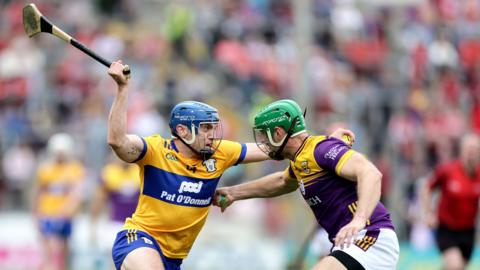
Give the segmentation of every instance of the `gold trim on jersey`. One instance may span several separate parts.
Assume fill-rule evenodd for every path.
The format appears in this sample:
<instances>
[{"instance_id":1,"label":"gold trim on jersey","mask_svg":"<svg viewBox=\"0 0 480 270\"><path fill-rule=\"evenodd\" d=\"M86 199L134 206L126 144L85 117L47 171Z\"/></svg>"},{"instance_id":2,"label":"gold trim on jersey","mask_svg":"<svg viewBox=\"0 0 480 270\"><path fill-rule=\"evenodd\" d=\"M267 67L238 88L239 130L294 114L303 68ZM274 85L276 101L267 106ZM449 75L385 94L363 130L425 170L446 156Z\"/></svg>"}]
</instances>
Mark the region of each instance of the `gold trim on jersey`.
<instances>
[{"instance_id":1,"label":"gold trim on jersey","mask_svg":"<svg viewBox=\"0 0 480 270\"><path fill-rule=\"evenodd\" d=\"M303 182L305 187L306 187L315 183L317 182L313 180L319 180L319 178L327 174L329 172L327 171L321 171L312 175L307 177L307 178L302 179Z\"/></svg>"},{"instance_id":2,"label":"gold trim on jersey","mask_svg":"<svg viewBox=\"0 0 480 270\"><path fill-rule=\"evenodd\" d=\"M354 152L354 151L350 149L351 150L346 150L348 151L344 153L338 162L336 167L335 170L336 174L339 175L340 175L341 170L343 167L345 163L351 156Z\"/></svg>"},{"instance_id":3,"label":"gold trim on jersey","mask_svg":"<svg viewBox=\"0 0 480 270\"><path fill-rule=\"evenodd\" d=\"M356 245L363 250L366 251L376 242L377 238L369 236L364 236L363 238L355 241L355 245Z\"/></svg>"},{"instance_id":4,"label":"gold trim on jersey","mask_svg":"<svg viewBox=\"0 0 480 270\"><path fill-rule=\"evenodd\" d=\"M355 215L357 209L358 201L356 201L348 205L348 207L349 211L353 214L351 215ZM367 219L366 224L367 226L371 224L370 219Z\"/></svg>"}]
</instances>

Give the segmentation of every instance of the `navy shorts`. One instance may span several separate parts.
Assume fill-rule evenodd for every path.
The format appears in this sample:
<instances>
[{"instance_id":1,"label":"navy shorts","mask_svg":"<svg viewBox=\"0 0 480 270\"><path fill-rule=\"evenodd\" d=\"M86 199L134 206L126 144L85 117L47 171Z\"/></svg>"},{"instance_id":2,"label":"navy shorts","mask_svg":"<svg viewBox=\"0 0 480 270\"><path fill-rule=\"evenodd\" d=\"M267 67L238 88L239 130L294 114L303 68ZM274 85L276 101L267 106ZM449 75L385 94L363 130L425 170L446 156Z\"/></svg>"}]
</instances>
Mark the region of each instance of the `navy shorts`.
<instances>
[{"instance_id":1,"label":"navy shorts","mask_svg":"<svg viewBox=\"0 0 480 270\"><path fill-rule=\"evenodd\" d=\"M165 257L162 252L160 247L155 239L151 236L143 231L139 231L135 229L130 229L126 230L123 230L118 233L113 246L112 251L112 255L115 266L117 270L120 270L123 262L126 256L132 251L138 248L144 247L148 247L157 250L161 258L165 268L165 270L181 270L180 266L183 260L181 259L174 259Z\"/></svg>"},{"instance_id":2,"label":"navy shorts","mask_svg":"<svg viewBox=\"0 0 480 270\"><path fill-rule=\"evenodd\" d=\"M39 222L41 234L47 236L57 236L63 238L69 238L72 232L72 221L70 220L58 219L41 219Z\"/></svg>"}]
</instances>

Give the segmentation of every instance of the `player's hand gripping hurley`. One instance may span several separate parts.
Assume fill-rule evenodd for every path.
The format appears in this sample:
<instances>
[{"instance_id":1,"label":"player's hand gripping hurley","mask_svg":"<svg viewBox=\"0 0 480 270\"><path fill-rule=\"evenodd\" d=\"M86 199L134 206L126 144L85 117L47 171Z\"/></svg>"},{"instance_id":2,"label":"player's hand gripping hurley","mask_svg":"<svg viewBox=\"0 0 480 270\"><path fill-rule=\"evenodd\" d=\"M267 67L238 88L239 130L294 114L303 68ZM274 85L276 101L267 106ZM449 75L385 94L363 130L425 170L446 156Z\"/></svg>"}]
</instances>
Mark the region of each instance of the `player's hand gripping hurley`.
<instances>
[{"instance_id":1,"label":"player's hand gripping hurley","mask_svg":"<svg viewBox=\"0 0 480 270\"><path fill-rule=\"evenodd\" d=\"M93 58L107 67L111 66L112 62L105 59L97 54L69 35L53 24L44 17L33 3L31 3L24 6L23 11L23 23L26 34L31 37L41 32L49 33L69 43L75 47ZM128 79L130 76L130 68L126 64L123 69L123 73Z\"/></svg>"}]
</instances>

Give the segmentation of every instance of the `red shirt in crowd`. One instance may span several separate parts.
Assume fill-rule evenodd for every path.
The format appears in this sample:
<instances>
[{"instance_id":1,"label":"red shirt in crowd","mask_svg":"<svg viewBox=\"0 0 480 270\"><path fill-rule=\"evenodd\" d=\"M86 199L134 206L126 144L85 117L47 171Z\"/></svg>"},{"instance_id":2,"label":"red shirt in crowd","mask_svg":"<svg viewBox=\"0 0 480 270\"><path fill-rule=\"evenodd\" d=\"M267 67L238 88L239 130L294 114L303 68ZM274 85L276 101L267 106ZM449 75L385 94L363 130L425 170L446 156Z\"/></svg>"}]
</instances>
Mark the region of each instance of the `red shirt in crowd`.
<instances>
[{"instance_id":1,"label":"red shirt in crowd","mask_svg":"<svg viewBox=\"0 0 480 270\"><path fill-rule=\"evenodd\" d=\"M479 203L480 191L480 167L477 167L473 176L469 176L465 170L461 162L457 160L447 164L437 167L432 178L430 179L429 186L430 190L439 187L441 192L438 210L439 223L446 226L451 229L471 229L475 227L475 221Z\"/></svg>"}]
</instances>

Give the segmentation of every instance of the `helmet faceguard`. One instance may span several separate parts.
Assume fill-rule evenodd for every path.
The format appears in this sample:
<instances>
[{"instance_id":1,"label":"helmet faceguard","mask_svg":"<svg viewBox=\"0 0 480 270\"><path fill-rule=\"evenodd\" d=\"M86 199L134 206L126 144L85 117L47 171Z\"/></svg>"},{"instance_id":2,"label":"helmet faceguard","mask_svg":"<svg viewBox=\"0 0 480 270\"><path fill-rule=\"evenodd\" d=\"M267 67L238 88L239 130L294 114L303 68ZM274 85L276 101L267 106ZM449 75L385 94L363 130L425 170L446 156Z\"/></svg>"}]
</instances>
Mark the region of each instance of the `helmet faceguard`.
<instances>
[{"instance_id":1,"label":"helmet faceguard","mask_svg":"<svg viewBox=\"0 0 480 270\"><path fill-rule=\"evenodd\" d=\"M301 133L306 132L304 118L304 116L298 104L291 100L281 100L270 104L263 109L255 116L254 121L253 134L258 147L271 158L276 160L280 160L284 159L282 152L290 137L293 137ZM275 128L282 128L286 133L284 137L275 139Z\"/></svg>"},{"instance_id":2,"label":"helmet faceguard","mask_svg":"<svg viewBox=\"0 0 480 270\"><path fill-rule=\"evenodd\" d=\"M218 148L223 138L223 132L217 109L204 103L192 101L188 101L179 103L172 109L169 124L173 136L176 137L194 152L201 156L204 161L210 159ZM182 125L188 128L191 136L186 136L182 137L177 133L176 128L178 125Z\"/></svg>"}]
</instances>

